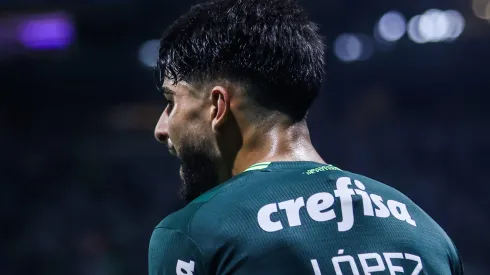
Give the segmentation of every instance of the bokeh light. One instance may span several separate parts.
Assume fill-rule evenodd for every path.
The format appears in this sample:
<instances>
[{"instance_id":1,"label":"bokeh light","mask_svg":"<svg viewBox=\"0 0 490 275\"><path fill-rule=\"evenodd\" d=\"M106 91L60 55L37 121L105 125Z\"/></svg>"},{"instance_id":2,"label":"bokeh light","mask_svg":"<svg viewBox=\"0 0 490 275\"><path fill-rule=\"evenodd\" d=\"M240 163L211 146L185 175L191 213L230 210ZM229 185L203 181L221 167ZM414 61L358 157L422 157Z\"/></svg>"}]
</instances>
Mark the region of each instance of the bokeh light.
<instances>
[{"instance_id":1,"label":"bokeh light","mask_svg":"<svg viewBox=\"0 0 490 275\"><path fill-rule=\"evenodd\" d=\"M408 24L407 30L409 38L414 42L419 44L424 43L428 42L427 41L424 37L422 37L419 31L419 27L420 15L417 15L410 19L409 23Z\"/></svg>"},{"instance_id":2,"label":"bokeh light","mask_svg":"<svg viewBox=\"0 0 490 275\"><path fill-rule=\"evenodd\" d=\"M450 30L446 39L446 41L452 41L460 36L464 29L465 25L465 20L463 16L459 11L453 10L449 10L444 12L449 21L450 25Z\"/></svg>"},{"instance_id":3,"label":"bokeh light","mask_svg":"<svg viewBox=\"0 0 490 275\"><path fill-rule=\"evenodd\" d=\"M140 47L138 56L141 63L148 67L152 68L156 66L158 55L159 44L159 40L148 40L143 43Z\"/></svg>"},{"instance_id":4,"label":"bokeh light","mask_svg":"<svg viewBox=\"0 0 490 275\"><path fill-rule=\"evenodd\" d=\"M19 41L26 47L32 49L56 49L68 47L72 42L74 34L74 26L67 16L59 15L37 15L32 18L26 20L19 25L18 32Z\"/></svg>"},{"instance_id":5,"label":"bokeh light","mask_svg":"<svg viewBox=\"0 0 490 275\"><path fill-rule=\"evenodd\" d=\"M432 42L438 42L444 40L448 35L450 31L450 26L449 21L445 14L439 10L433 9L428 11L421 15L418 27L420 35L426 40Z\"/></svg>"},{"instance_id":6,"label":"bokeh light","mask_svg":"<svg viewBox=\"0 0 490 275\"><path fill-rule=\"evenodd\" d=\"M342 34L337 37L334 44L334 51L336 55L341 61L348 62L352 62L360 59L363 53L363 45L360 38L353 34Z\"/></svg>"},{"instance_id":7,"label":"bokeh light","mask_svg":"<svg viewBox=\"0 0 490 275\"><path fill-rule=\"evenodd\" d=\"M362 49L361 54L357 60L360 61L364 61L370 59L374 53L375 47L375 43L372 37L369 36L364 34L357 34L355 35L360 42L362 46Z\"/></svg>"},{"instance_id":8,"label":"bokeh light","mask_svg":"<svg viewBox=\"0 0 490 275\"><path fill-rule=\"evenodd\" d=\"M455 10L442 11L435 9L427 10L424 14L414 16L409 22L407 27L409 38L416 43L436 42L440 42L444 41L449 42L454 40L460 36L464 29L465 25L465 21L461 13Z\"/></svg>"},{"instance_id":9,"label":"bokeh light","mask_svg":"<svg viewBox=\"0 0 490 275\"><path fill-rule=\"evenodd\" d=\"M376 27L380 38L384 40L389 42L393 42L398 40L405 34L406 28L406 21L404 16L400 12L394 11L390 11L383 15L379 21Z\"/></svg>"},{"instance_id":10,"label":"bokeh light","mask_svg":"<svg viewBox=\"0 0 490 275\"><path fill-rule=\"evenodd\" d=\"M473 0L472 3L472 8L474 13L476 17L487 20L490 20L490 0Z\"/></svg>"}]
</instances>

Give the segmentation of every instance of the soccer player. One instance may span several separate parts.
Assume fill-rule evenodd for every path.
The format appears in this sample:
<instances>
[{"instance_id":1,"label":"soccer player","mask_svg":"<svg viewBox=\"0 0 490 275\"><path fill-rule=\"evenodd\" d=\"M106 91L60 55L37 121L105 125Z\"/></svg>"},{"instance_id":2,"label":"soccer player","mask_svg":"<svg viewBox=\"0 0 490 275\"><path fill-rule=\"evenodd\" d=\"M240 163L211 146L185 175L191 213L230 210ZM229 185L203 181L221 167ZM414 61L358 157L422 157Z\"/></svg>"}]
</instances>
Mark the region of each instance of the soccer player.
<instances>
[{"instance_id":1,"label":"soccer player","mask_svg":"<svg viewBox=\"0 0 490 275\"><path fill-rule=\"evenodd\" d=\"M188 274L202 275L221 274L315 274L463 274L462 263L454 244L441 227L413 202L399 191L370 178L343 170L325 162L312 145L306 121L307 111L319 92L324 72L324 46L316 25L310 21L303 9L292 0L223 0L203 3L195 6L167 29L161 40L157 70L161 88L168 103L155 129L155 136L181 161L182 195L188 204L159 223L154 230L149 245L149 275Z\"/></svg>"}]
</instances>

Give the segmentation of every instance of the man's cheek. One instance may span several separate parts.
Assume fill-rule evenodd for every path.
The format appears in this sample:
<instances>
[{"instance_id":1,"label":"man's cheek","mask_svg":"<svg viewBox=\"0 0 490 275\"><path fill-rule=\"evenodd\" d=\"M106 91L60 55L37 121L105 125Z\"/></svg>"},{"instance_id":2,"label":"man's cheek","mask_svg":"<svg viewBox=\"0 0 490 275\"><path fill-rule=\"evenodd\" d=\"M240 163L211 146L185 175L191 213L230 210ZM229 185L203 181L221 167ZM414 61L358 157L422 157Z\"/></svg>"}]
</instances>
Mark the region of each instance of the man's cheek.
<instances>
[{"instance_id":1,"label":"man's cheek","mask_svg":"<svg viewBox=\"0 0 490 275\"><path fill-rule=\"evenodd\" d=\"M180 137L179 129L173 124L169 124L169 131L168 129L169 141L170 145L171 145L176 149L177 149L179 141L179 135Z\"/></svg>"}]
</instances>

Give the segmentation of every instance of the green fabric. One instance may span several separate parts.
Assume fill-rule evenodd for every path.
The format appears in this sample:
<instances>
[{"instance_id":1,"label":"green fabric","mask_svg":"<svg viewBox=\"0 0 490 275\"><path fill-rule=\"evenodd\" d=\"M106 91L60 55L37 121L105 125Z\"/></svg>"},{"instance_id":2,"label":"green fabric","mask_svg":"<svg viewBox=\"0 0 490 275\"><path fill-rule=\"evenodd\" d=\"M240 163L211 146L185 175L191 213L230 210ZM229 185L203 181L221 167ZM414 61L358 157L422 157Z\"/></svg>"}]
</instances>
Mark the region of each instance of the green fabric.
<instances>
[{"instance_id":1,"label":"green fabric","mask_svg":"<svg viewBox=\"0 0 490 275\"><path fill-rule=\"evenodd\" d=\"M310 162L273 162L259 170L250 169L202 195L187 206L164 219L156 228L150 241L149 260L150 274L309 274L402 274L402 269L405 274L462 274L463 268L456 248L449 237L422 209L400 192L384 184L369 178L342 170L334 166ZM263 163L251 167L263 167Z\"/></svg>"}]
</instances>

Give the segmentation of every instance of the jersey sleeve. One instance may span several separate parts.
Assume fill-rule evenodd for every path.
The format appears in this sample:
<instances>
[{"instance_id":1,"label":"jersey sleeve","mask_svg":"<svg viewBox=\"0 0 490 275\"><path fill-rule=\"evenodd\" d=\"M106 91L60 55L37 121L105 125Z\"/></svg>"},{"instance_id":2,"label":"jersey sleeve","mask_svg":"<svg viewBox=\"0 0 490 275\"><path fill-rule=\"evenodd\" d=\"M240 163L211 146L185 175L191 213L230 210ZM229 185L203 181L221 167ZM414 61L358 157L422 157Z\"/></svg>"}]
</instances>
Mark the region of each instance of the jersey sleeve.
<instances>
[{"instance_id":1,"label":"jersey sleeve","mask_svg":"<svg viewBox=\"0 0 490 275\"><path fill-rule=\"evenodd\" d=\"M149 275L185 275L204 275L206 270L203 261L203 254L195 242L188 236L182 232L172 229L157 227L153 232L150 240L149 249Z\"/></svg>"}]
</instances>

